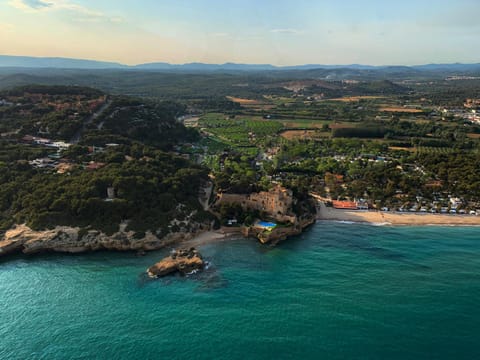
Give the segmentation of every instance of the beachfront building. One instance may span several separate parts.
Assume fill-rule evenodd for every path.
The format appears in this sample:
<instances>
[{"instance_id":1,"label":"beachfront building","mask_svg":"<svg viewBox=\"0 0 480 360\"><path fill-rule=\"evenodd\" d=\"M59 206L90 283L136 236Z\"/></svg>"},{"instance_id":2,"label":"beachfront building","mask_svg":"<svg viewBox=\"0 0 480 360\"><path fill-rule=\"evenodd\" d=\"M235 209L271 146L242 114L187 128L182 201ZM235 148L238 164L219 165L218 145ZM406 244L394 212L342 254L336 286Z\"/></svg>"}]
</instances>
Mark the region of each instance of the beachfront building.
<instances>
[{"instance_id":1,"label":"beachfront building","mask_svg":"<svg viewBox=\"0 0 480 360\"><path fill-rule=\"evenodd\" d=\"M358 210L357 205L356 203L352 201L348 201L332 200L333 207L336 209L349 210Z\"/></svg>"},{"instance_id":2,"label":"beachfront building","mask_svg":"<svg viewBox=\"0 0 480 360\"><path fill-rule=\"evenodd\" d=\"M368 202L364 199L360 199L360 200L353 201L341 200L332 200L332 204L335 209L350 210L368 210L369 208Z\"/></svg>"}]
</instances>

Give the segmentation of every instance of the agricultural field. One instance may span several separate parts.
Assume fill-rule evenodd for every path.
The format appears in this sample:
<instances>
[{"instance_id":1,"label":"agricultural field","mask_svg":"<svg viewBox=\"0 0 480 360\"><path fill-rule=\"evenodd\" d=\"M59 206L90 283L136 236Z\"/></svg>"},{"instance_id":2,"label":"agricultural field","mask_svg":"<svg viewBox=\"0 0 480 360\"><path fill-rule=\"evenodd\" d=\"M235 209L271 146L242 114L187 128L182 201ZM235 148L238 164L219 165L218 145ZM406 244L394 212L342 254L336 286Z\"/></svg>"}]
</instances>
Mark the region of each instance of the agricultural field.
<instances>
[{"instance_id":1,"label":"agricultural field","mask_svg":"<svg viewBox=\"0 0 480 360\"><path fill-rule=\"evenodd\" d=\"M297 101L296 99L291 97L271 96L265 95L264 98L273 104L277 106L281 105L285 105L293 103Z\"/></svg>"},{"instance_id":2,"label":"agricultural field","mask_svg":"<svg viewBox=\"0 0 480 360\"><path fill-rule=\"evenodd\" d=\"M251 99L247 99L230 96L226 96L227 99L233 102L237 103L241 105L258 105L262 103L258 100Z\"/></svg>"},{"instance_id":3,"label":"agricultural field","mask_svg":"<svg viewBox=\"0 0 480 360\"><path fill-rule=\"evenodd\" d=\"M214 136L222 141L234 146L243 147L255 146L264 140L269 136L277 136L278 132L283 129L283 125L276 121L266 120L259 117L246 117L242 116L233 118L230 118L222 114L215 113L206 115L199 120L199 127L205 132Z\"/></svg>"},{"instance_id":4,"label":"agricultural field","mask_svg":"<svg viewBox=\"0 0 480 360\"><path fill-rule=\"evenodd\" d=\"M329 128L333 130L340 129L346 129L355 128L359 125L355 123L339 122L334 122L336 123L331 123L329 126Z\"/></svg>"},{"instance_id":5,"label":"agricultural field","mask_svg":"<svg viewBox=\"0 0 480 360\"><path fill-rule=\"evenodd\" d=\"M415 148L415 152L420 155L431 154L438 154L442 155L451 154L455 152L455 150L451 147L430 147L420 146Z\"/></svg>"},{"instance_id":6,"label":"agricultural field","mask_svg":"<svg viewBox=\"0 0 480 360\"><path fill-rule=\"evenodd\" d=\"M280 120L277 120L286 128L294 128L316 129L320 129L327 125L331 123L331 121L322 120L300 119L290 119L282 120L284 119Z\"/></svg>"},{"instance_id":7,"label":"agricultural field","mask_svg":"<svg viewBox=\"0 0 480 360\"><path fill-rule=\"evenodd\" d=\"M282 131L280 134L281 137L287 140L310 140L322 138L327 138L331 136L332 135L328 132L321 132L317 130L285 130L287 131Z\"/></svg>"},{"instance_id":8,"label":"agricultural field","mask_svg":"<svg viewBox=\"0 0 480 360\"><path fill-rule=\"evenodd\" d=\"M412 147L406 147L394 146L390 146L389 145L388 150L393 151L400 151L411 152L415 152L416 150L416 148Z\"/></svg>"},{"instance_id":9,"label":"agricultural field","mask_svg":"<svg viewBox=\"0 0 480 360\"><path fill-rule=\"evenodd\" d=\"M229 149L229 145L223 142L211 137L202 137L198 144L200 145L198 146L204 147L207 149L207 153L210 154L217 154Z\"/></svg>"},{"instance_id":10,"label":"agricultural field","mask_svg":"<svg viewBox=\"0 0 480 360\"><path fill-rule=\"evenodd\" d=\"M386 97L382 96L353 96L349 97L346 97L329 99L328 101L332 101L345 102L349 103L350 102L358 102L361 100L372 100L383 99Z\"/></svg>"},{"instance_id":11,"label":"agricultural field","mask_svg":"<svg viewBox=\"0 0 480 360\"><path fill-rule=\"evenodd\" d=\"M421 109L410 108L406 108L401 106L388 106L386 107L382 107L378 110L382 112L401 113L410 113L415 114L422 113L425 111Z\"/></svg>"},{"instance_id":12,"label":"agricultural field","mask_svg":"<svg viewBox=\"0 0 480 360\"><path fill-rule=\"evenodd\" d=\"M268 110L272 109L276 106L269 101L241 98L230 96L226 96L227 99L235 103L240 105L246 109L257 111Z\"/></svg>"}]
</instances>

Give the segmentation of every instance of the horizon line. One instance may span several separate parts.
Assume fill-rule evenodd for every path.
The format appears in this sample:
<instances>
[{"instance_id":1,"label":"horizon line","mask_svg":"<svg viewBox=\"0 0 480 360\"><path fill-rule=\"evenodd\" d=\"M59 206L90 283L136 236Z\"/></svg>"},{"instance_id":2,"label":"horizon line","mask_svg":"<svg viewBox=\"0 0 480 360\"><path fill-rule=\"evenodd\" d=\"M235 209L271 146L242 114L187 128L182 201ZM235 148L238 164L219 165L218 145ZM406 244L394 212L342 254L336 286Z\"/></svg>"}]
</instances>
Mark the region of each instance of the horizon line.
<instances>
[{"instance_id":1,"label":"horizon line","mask_svg":"<svg viewBox=\"0 0 480 360\"><path fill-rule=\"evenodd\" d=\"M381 64L377 65L362 63L346 63L340 64L309 63L286 65L281 65L270 63L249 63L229 61L225 62L210 63L198 61L194 61L182 63L176 63L158 60L133 64L126 64L119 61L111 60L104 60L88 58L80 58L60 56L42 56L22 55L0 54L0 56L11 57L18 57L38 59L53 59L70 60L89 61L93 62L114 64L126 67L135 67L152 64L164 64L174 66L181 66L197 64L217 66L230 65L262 66L270 66L280 68L311 66L343 66L347 67L352 66L387 67L414 67L428 65L480 65L480 62L429 62L425 63L408 65L406 64ZM22 68L26 66L18 66Z\"/></svg>"}]
</instances>

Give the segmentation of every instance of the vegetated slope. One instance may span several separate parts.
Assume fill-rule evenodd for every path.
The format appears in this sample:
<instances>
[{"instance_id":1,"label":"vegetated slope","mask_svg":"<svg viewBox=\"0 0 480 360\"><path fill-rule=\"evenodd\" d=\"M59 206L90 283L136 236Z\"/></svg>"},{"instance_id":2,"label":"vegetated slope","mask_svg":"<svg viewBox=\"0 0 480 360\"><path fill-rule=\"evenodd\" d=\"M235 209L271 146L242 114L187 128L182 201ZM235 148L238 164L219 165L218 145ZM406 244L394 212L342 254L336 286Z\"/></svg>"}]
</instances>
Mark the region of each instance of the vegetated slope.
<instances>
[{"instance_id":1,"label":"vegetated slope","mask_svg":"<svg viewBox=\"0 0 480 360\"><path fill-rule=\"evenodd\" d=\"M0 110L8 113L6 119L17 121L20 126L19 134L12 133L0 141L0 230L5 230L15 223L26 223L34 229L43 229L61 225L69 225L102 230L108 233L116 231L121 221L128 220L130 229L140 233L150 230L160 236L184 228L189 231L209 216L201 210L198 200L199 189L208 178L208 170L176 155L163 151L195 138L196 132L187 129L174 118L184 107L173 102L163 103L144 102L126 97L113 98L106 110L90 124L80 143L58 153L56 149L22 142L21 138L29 129L22 121L21 116L28 109L29 119L26 123L36 124L38 119L46 122L44 128L52 129L57 117L45 118L42 109L48 109L47 114L55 113L59 109L82 106L98 96L106 96L97 90L74 87L58 87L30 86L2 93L2 97L8 100L8 105L1 106ZM45 167L36 167L28 161L48 156L59 159ZM61 115L58 119L66 124L77 120ZM107 198L107 188L112 188L114 195ZM60 173L56 171L61 167L68 167L67 171Z\"/></svg>"},{"instance_id":2,"label":"vegetated slope","mask_svg":"<svg viewBox=\"0 0 480 360\"><path fill-rule=\"evenodd\" d=\"M215 72L195 73L135 70L86 70L52 69L0 69L0 89L4 89L34 83L46 85L58 84L65 85L91 86L111 94L126 94L131 96L152 97L159 99L165 99L176 100L180 98L185 99L210 99L215 97L222 98L227 94L238 97L262 96L268 86L269 93L281 95L291 93L280 85L281 81L268 72L250 73L219 73Z\"/></svg>"},{"instance_id":3,"label":"vegetated slope","mask_svg":"<svg viewBox=\"0 0 480 360\"><path fill-rule=\"evenodd\" d=\"M314 82L311 86L307 86L304 90L304 95L311 95L320 93L327 98L333 98L345 96L370 96L406 94L409 90L407 87L400 85L388 80L374 80L376 81L344 83L340 81L320 82Z\"/></svg>"},{"instance_id":4,"label":"vegetated slope","mask_svg":"<svg viewBox=\"0 0 480 360\"><path fill-rule=\"evenodd\" d=\"M130 229L137 231L151 230L163 236L173 229L168 227L173 219L183 220L194 212L201 217L201 211L197 199L198 189L207 177L207 171L183 159L155 150L136 146L137 151L151 156L125 160L125 154L133 154L131 147L124 147L105 154L105 166L95 171L88 171L79 163L67 174L58 174L52 171L33 169L28 164L21 162L2 163L0 174L0 202L1 228L4 230L15 223L26 223L34 229L52 228L58 225L68 225L94 228L110 233L115 232L122 220L130 220ZM116 198L112 201L106 201L108 187L114 188Z\"/></svg>"},{"instance_id":5,"label":"vegetated slope","mask_svg":"<svg viewBox=\"0 0 480 360\"><path fill-rule=\"evenodd\" d=\"M20 135L37 135L57 139L67 140L82 127L84 121L96 111L105 101L106 95L98 90L82 87L74 87L34 85L28 85L0 92L0 98L5 104L0 107L0 132L16 132Z\"/></svg>"},{"instance_id":6,"label":"vegetated slope","mask_svg":"<svg viewBox=\"0 0 480 360\"><path fill-rule=\"evenodd\" d=\"M132 140L136 140L148 144L157 146L165 149L170 147L180 140L189 141L195 140L198 135L194 130L186 128L175 119L186 111L186 107L179 103L170 101L158 102L148 101L124 97L115 97L109 107L102 115L95 119L91 130L87 135L87 139L93 137L104 134L114 135Z\"/></svg>"}]
</instances>

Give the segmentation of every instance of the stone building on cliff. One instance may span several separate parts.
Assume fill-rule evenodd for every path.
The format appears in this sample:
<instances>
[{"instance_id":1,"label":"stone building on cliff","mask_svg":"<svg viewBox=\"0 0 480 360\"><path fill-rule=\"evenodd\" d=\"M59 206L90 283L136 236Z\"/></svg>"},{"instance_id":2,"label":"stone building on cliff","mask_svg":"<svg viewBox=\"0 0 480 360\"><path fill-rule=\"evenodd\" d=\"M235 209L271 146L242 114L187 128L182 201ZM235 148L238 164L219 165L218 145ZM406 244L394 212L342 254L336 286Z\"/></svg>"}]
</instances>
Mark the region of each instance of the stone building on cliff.
<instances>
[{"instance_id":1,"label":"stone building on cliff","mask_svg":"<svg viewBox=\"0 0 480 360\"><path fill-rule=\"evenodd\" d=\"M292 211L293 199L293 195L292 191L279 185L277 185L268 191L264 191L247 195L239 194L231 194L223 193L219 194L216 204L219 206L223 204L240 204L244 209L261 211L266 213L270 217L278 221L294 223L296 222L296 217Z\"/></svg>"}]
</instances>

